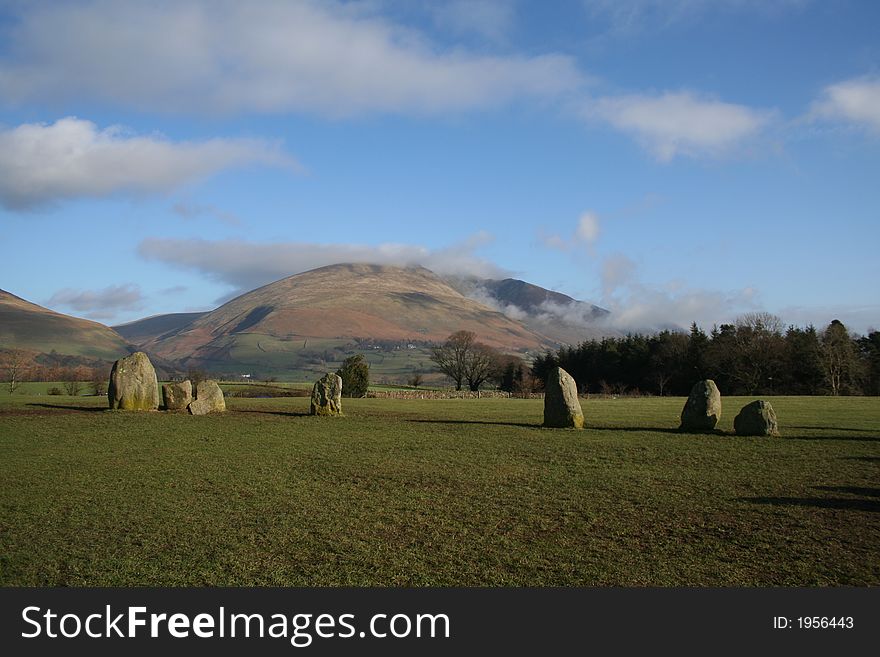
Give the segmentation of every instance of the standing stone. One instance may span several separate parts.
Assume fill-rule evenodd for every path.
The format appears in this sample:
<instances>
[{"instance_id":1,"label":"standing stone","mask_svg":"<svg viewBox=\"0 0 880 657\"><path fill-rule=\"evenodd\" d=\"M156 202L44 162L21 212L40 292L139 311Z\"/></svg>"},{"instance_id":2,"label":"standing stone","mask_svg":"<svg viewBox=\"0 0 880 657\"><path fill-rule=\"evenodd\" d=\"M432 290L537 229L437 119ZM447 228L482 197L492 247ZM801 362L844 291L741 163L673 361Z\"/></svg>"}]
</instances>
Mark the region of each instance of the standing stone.
<instances>
[{"instance_id":1,"label":"standing stone","mask_svg":"<svg viewBox=\"0 0 880 657\"><path fill-rule=\"evenodd\" d=\"M714 381L709 379L697 382L693 387L681 413L681 420L680 431L710 431L714 429L721 416L721 395Z\"/></svg>"},{"instance_id":2,"label":"standing stone","mask_svg":"<svg viewBox=\"0 0 880 657\"><path fill-rule=\"evenodd\" d=\"M779 436L776 414L770 403L762 400L756 400L744 406L734 420L734 428L737 435L744 436Z\"/></svg>"},{"instance_id":3,"label":"standing stone","mask_svg":"<svg viewBox=\"0 0 880 657\"><path fill-rule=\"evenodd\" d=\"M187 408L191 415L204 415L214 412L222 412L226 411L225 399L222 391L216 380L204 380L196 384L195 389L195 400L190 403Z\"/></svg>"},{"instance_id":4,"label":"standing stone","mask_svg":"<svg viewBox=\"0 0 880 657\"><path fill-rule=\"evenodd\" d=\"M163 404L166 411L185 410L193 400L192 385L188 379L182 382L163 384L162 389Z\"/></svg>"},{"instance_id":5,"label":"standing stone","mask_svg":"<svg viewBox=\"0 0 880 657\"><path fill-rule=\"evenodd\" d=\"M336 374L328 373L314 384L311 397L310 414L324 416L342 415L341 395L342 393L342 378Z\"/></svg>"},{"instance_id":6,"label":"standing stone","mask_svg":"<svg viewBox=\"0 0 880 657\"><path fill-rule=\"evenodd\" d=\"M135 410L157 410L159 403L158 383L155 370L146 354L142 352L135 352L129 356L118 360L114 364L111 371L108 389L108 400L110 409Z\"/></svg>"},{"instance_id":7,"label":"standing stone","mask_svg":"<svg viewBox=\"0 0 880 657\"><path fill-rule=\"evenodd\" d=\"M558 428L573 428L582 429L584 425L584 416L577 395L576 383L569 373L558 367L548 373L545 384L544 409L544 426Z\"/></svg>"}]
</instances>

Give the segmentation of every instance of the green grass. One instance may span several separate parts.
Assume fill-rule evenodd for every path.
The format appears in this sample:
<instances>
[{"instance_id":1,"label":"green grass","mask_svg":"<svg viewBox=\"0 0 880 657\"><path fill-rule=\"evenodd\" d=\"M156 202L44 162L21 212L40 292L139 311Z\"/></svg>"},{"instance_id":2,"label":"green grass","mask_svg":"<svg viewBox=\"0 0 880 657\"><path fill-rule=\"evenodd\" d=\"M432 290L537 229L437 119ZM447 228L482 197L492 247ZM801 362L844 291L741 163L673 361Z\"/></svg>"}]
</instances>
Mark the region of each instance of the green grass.
<instances>
[{"instance_id":1,"label":"green grass","mask_svg":"<svg viewBox=\"0 0 880 657\"><path fill-rule=\"evenodd\" d=\"M176 414L105 411L103 398L0 396L0 585L594 585L801 586L880 585L880 398L773 398L783 436L772 440L731 436L733 415L748 399L727 397L719 434L682 435L675 432L683 399L586 400L587 431L540 429L540 400L454 400L448 401L344 400L345 418L306 417L308 398L230 399L226 415L198 417Z\"/></svg>"}]
</instances>

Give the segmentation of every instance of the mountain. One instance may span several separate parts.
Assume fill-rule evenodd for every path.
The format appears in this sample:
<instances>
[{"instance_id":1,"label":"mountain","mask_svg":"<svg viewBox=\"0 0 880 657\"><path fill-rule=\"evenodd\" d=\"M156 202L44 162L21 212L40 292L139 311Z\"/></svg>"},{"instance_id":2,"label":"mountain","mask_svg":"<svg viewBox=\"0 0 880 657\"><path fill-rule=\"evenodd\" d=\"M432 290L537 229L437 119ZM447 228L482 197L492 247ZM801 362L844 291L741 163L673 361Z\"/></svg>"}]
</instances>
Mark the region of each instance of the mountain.
<instances>
[{"instance_id":1,"label":"mountain","mask_svg":"<svg viewBox=\"0 0 880 657\"><path fill-rule=\"evenodd\" d=\"M189 313L174 313L154 316L110 327L130 343L139 346L160 338L172 335L207 313L203 312L193 312Z\"/></svg>"},{"instance_id":2,"label":"mountain","mask_svg":"<svg viewBox=\"0 0 880 657\"><path fill-rule=\"evenodd\" d=\"M485 279L478 282L496 300L505 305L513 305L530 314L540 314L547 311L548 306L569 307L573 306L581 308L595 318L599 319L610 314L607 310L588 303L579 301L567 295L540 287L521 280L508 278L501 280Z\"/></svg>"},{"instance_id":3,"label":"mountain","mask_svg":"<svg viewBox=\"0 0 880 657\"><path fill-rule=\"evenodd\" d=\"M287 358L288 362L311 344L313 348L340 348L345 342L396 341L419 343L442 340L457 330L472 330L480 341L506 351L537 350L552 346L552 341L502 313L465 296L431 271L420 267L407 268L360 264L338 264L309 271L280 280L242 295L180 328L158 336L145 344L145 348L166 358L208 364L246 362L256 364Z\"/></svg>"},{"instance_id":4,"label":"mountain","mask_svg":"<svg viewBox=\"0 0 880 657\"><path fill-rule=\"evenodd\" d=\"M600 307L518 279L449 278L450 284L463 294L500 311L523 324L530 330L545 336L556 343L567 344L576 344L586 339L617 334L614 330L606 327L601 321L611 313Z\"/></svg>"},{"instance_id":5,"label":"mountain","mask_svg":"<svg viewBox=\"0 0 880 657\"><path fill-rule=\"evenodd\" d=\"M131 353L125 339L109 328L99 323L58 313L20 298L0 289L0 348L9 349L13 348L46 353L54 351L59 354L77 356L93 359L114 360Z\"/></svg>"}]
</instances>

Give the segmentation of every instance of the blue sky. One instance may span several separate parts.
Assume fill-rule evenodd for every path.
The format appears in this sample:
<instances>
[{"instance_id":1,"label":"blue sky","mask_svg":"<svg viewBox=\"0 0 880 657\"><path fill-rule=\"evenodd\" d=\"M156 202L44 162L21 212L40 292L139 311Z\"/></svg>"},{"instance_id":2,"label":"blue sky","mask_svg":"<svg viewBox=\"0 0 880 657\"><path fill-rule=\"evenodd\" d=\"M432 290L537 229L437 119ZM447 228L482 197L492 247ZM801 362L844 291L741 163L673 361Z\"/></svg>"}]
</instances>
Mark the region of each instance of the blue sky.
<instances>
[{"instance_id":1,"label":"blue sky","mask_svg":"<svg viewBox=\"0 0 880 657\"><path fill-rule=\"evenodd\" d=\"M877 2L788 0L575 0L551 3L508 0L437 1L366 0L359 2L7 2L0 4L0 227L4 264L0 287L52 309L112 324L158 313L208 309L242 291L310 268L347 260L420 265L442 272L520 278L609 308L621 328L722 323L749 311L772 311L787 323L823 326L836 317L858 332L880 327L878 244L880 239L880 6Z\"/></svg>"}]
</instances>

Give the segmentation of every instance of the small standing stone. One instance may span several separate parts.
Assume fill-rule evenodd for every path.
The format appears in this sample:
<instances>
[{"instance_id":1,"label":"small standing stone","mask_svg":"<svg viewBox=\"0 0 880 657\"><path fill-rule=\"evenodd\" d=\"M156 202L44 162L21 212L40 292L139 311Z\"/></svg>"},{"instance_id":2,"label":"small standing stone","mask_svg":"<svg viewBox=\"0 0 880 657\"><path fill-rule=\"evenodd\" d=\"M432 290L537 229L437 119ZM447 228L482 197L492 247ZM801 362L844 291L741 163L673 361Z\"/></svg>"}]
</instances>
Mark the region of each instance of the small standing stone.
<instances>
[{"instance_id":1,"label":"small standing stone","mask_svg":"<svg viewBox=\"0 0 880 657\"><path fill-rule=\"evenodd\" d=\"M313 415L325 416L342 415L341 395L342 393L342 378L336 374L328 373L314 384L311 397L310 414Z\"/></svg>"},{"instance_id":2,"label":"small standing stone","mask_svg":"<svg viewBox=\"0 0 880 657\"><path fill-rule=\"evenodd\" d=\"M756 400L744 406L734 420L734 428L737 435L744 436L779 436L776 414L770 403L762 400Z\"/></svg>"},{"instance_id":3,"label":"small standing stone","mask_svg":"<svg viewBox=\"0 0 880 657\"><path fill-rule=\"evenodd\" d=\"M185 410L193 400L192 385L189 379L181 382L162 384L162 390L163 404L166 411Z\"/></svg>"},{"instance_id":4,"label":"small standing stone","mask_svg":"<svg viewBox=\"0 0 880 657\"><path fill-rule=\"evenodd\" d=\"M190 403L187 408L192 415L203 415L214 412L224 412L226 409L223 393L217 381L213 380L205 380L196 384L195 395L195 400Z\"/></svg>"},{"instance_id":5,"label":"small standing stone","mask_svg":"<svg viewBox=\"0 0 880 657\"><path fill-rule=\"evenodd\" d=\"M573 428L582 429L584 425L584 417L577 395L577 390L575 381L564 369L557 367L548 374L545 384L544 409L544 426L556 428Z\"/></svg>"},{"instance_id":6,"label":"small standing stone","mask_svg":"<svg viewBox=\"0 0 880 657\"><path fill-rule=\"evenodd\" d=\"M721 416L721 395L714 381L708 379L697 382L693 387L681 413L680 431L710 431L714 429Z\"/></svg>"},{"instance_id":7,"label":"small standing stone","mask_svg":"<svg viewBox=\"0 0 880 657\"><path fill-rule=\"evenodd\" d=\"M135 410L157 410L159 403L158 382L155 370L146 354L142 352L135 352L129 356L116 361L111 370L108 388L108 400L110 409Z\"/></svg>"}]
</instances>

